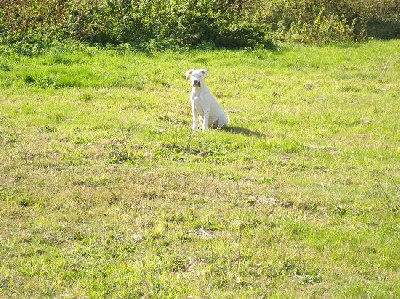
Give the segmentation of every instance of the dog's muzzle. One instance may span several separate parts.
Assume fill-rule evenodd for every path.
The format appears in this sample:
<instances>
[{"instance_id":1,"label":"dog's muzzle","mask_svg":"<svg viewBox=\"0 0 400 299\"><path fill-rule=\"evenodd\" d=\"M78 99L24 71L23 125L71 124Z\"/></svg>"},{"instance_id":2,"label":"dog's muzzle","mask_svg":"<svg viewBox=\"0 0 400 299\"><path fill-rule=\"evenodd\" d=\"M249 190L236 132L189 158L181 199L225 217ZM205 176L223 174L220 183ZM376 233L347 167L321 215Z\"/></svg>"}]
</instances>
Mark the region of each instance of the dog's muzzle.
<instances>
[{"instance_id":1,"label":"dog's muzzle","mask_svg":"<svg viewBox=\"0 0 400 299\"><path fill-rule=\"evenodd\" d=\"M200 81L198 80L193 80L193 87L200 87Z\"/></svg>"}]
</instances>

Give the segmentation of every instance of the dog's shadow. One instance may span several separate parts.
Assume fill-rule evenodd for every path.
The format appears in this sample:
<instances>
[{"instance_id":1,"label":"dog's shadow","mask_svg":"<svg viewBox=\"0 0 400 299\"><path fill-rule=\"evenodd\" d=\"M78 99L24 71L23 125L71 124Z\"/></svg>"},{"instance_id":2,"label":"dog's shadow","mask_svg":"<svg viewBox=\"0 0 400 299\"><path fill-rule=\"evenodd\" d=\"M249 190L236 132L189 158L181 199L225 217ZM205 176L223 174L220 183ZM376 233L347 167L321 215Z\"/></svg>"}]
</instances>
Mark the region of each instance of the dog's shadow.
<instances>
[{"instance_id":1,"label":"dog's shadow","mask_svg":"<svg viewBox=\"0 0 400 299\"><path fill-rule=\"evenodd\" d=\"M265 134L255 131L253 131L249 129L236 126L225 126L220 129L233 134L239 134L244 135L250 137L256 137L260 138L265 137Z\"/></svg>"}]
</instances>

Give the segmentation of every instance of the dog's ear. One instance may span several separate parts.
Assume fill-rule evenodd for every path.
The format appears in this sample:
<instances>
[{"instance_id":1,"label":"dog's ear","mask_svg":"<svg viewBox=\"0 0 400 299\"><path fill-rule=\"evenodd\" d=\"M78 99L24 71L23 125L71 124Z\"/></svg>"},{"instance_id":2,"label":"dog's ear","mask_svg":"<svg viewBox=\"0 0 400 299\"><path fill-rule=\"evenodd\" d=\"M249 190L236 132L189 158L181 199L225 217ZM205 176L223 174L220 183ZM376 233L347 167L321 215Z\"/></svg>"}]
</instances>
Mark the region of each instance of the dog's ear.
<instances>
[{"instance_id":1,"label":"dog's ear","mask_svg":"<svg viewBox=\"0 0 400 299\"><path fill-rule=\"evenodd\" d=\"M201 69L201 72L206 76L208 76L208 71L205 69Z\"/></svg>"},{"instance_id":2,"label":"dog's ear","mask_svg":"<svg viewBox=\"0 0 400 299\"><path fill-rule=\"evenodd\" d=\"M188 79L192 73L193 73L194 69L191 69L187 71L186 74L186 79Z\"/></svg>"}]
</instances>

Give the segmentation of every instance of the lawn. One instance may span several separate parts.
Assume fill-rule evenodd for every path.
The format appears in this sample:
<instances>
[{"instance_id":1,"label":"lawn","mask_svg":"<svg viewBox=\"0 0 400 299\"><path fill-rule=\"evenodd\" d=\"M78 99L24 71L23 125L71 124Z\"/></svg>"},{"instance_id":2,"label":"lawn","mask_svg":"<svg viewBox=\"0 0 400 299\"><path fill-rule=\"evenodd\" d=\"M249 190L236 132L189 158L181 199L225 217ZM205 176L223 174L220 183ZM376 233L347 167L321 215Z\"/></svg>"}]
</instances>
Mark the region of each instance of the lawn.
<instances>
[{"instance_id":1,"label":"lawn","mask_svg":"<svg viewBox=\"0 0 400 299\"><path fill-rule=\"evenodd\" d=\"M56 46L39 55L25 56L3 48L0 60L0 298L380 298L399 298L400 292L400 40L392 40L342 46L283 46L275 50L197 50L144 53L125 48L100 49L81 45ZM185 78L185 70L203 67L209 71L208 86L231 118L228 128L203 132L191 130L190 87Z\"/></svg>"}]
</instances>

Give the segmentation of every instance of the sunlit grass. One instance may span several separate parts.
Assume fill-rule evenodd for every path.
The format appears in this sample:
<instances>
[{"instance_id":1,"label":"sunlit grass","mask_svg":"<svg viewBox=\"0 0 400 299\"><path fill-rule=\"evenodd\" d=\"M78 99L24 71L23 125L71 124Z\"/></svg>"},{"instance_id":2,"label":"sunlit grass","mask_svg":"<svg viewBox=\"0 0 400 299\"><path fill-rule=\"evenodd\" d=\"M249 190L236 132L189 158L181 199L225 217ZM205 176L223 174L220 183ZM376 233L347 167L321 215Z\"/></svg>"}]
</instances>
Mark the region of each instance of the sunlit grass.
<instances>
[{"instance_id":1,"label":"sunlit grass","mask_svg":"<svg viewBox=\"0 0 400 299\"><path fill-rule=\"evenodd\" d=\"M398 221L400 193L399 84L399 41L377 42L347 47L289 47L276 51L214 51L172 52L148 54L86 48L71 50L52 49L45 55L34 57L3 55L0 67L0 160L0 256L0 298L107 297L236 298L241 296L260 297L377 297L394 298L399 296L399 230ZM188 68L206 67L209 71L208 85L232 119L229 127L204 133L191 131L189 85L183 75Z\"/></svg>"}]
</instances>

